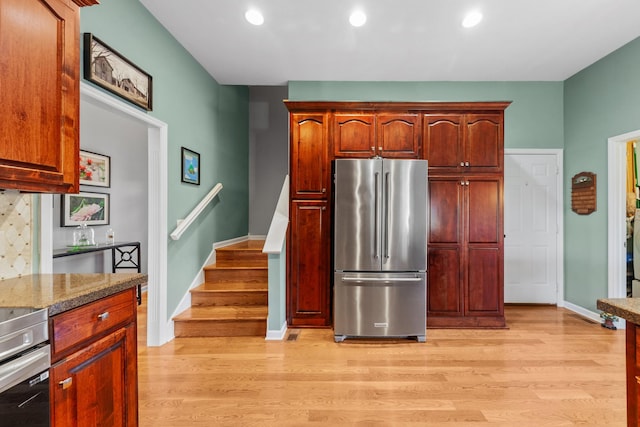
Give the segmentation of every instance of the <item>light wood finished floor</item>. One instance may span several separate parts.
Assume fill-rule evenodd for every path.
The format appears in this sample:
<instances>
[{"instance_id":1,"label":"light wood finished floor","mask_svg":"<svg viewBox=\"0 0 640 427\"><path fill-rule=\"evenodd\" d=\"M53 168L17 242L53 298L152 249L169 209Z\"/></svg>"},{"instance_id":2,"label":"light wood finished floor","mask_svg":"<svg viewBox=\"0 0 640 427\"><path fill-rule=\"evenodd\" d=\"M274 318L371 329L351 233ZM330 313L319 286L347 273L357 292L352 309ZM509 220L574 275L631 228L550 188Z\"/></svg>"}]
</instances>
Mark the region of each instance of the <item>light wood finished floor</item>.
<instances>
[{"instance_id":1,"label":"light wood finished floor","mask_svg":"<svg viewBox=\"0 0 640 427\"><path fill-rule=\"evenodd\" d=\"M505 309L509 330L428 330L426 343L403 341L366 341L348 340L340 344L334 343L331 329L290 329L297 339L270 342L258 337L222 338L179 338L161 347L146 348L145 307L140 308L139 349L139 409L141 427L236 426L470 426L626 426L624 348L624 331L611 331L566 310L553 307L510 306Z\"/></svg>"}]
</instances>

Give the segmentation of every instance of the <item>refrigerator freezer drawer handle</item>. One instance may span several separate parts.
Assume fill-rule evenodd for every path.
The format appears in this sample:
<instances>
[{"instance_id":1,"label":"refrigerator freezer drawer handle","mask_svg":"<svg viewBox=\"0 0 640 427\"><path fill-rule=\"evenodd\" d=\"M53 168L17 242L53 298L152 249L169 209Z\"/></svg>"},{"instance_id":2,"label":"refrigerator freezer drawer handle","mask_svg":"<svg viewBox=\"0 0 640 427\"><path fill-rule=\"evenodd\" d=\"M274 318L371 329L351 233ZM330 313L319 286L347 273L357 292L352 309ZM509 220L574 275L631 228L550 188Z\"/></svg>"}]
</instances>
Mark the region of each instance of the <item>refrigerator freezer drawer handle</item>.
<instances>
[{"instance_id":1,"label":"refrigerator freezer drawer handle","mask_svg":"<svg viewBox=\"0 0 640 427\"><path fill-rule=\"evenodd\" d=\"M346 277L342 278L343 283L344 282L366 283L369 282L384 282L388 283L395 282L419 282L423 281L423 278L417 277L403 277L395 278L391 277L387 278L365 278L367 279L352 277Z\"/></svg>"}]
</instances>

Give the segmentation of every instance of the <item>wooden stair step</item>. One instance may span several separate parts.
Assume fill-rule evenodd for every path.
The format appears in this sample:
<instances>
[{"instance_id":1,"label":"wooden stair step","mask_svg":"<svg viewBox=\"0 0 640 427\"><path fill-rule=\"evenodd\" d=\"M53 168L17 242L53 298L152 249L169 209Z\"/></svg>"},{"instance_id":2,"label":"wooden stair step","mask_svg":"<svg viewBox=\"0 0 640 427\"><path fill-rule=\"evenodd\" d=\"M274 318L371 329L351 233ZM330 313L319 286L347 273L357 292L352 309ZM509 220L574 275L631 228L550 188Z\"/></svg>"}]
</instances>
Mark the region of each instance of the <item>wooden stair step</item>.
<instances>
[{"instance_id":1,"label":"wooden stair step","mask_svg":"<svg viewBox=\"0 0 640 427\"><path fill-rule=\"evenodd\" d=\"M202 337L225 336L266 336L266 322L269 308L265 306L229 306L199 307L195 306L188 309L173 318L174 322L174 333L176 337Z\"/></svg>"},{"instance_id":2,"label":"wooden stair step","mask_svg":"<svg viewBox=\"0 0 640 427\"><path fill-rule=\"evenodd\" d=\"M216 249L216 262L218 266L261 266L266 267L268 263L268 255L261 252L264 245L264 240L249 240Z\"/></svg>"},{"instance_id":3,"label":"wooden stair step","mask_svg":"<svg viewBox=\"0 0 640 427\"><path fill-rule=\"evenodd\" d=\"M268 267L264 266L257 266L241 267L229 266L227 267L214 264L213 265L205 266L204 269L205 282L212 282L216 281L225 282L234 281L232 282L245 281L268 281Z\"/></svg>"},{"instance_id":4,"label":"wooden stair step","mask_svg":"<svg viewBox=\"0 0 640 427\"><path fill-rule=\"evenodd\" d=\"M221 306L268 305L268 291L267 286L257 282L244 283L248 287L236 288L223 288L224 283L216 283L217 287L211 288L203 284L191 290L191 302L192 306Z\"/></svg>"},{"instance_id":5,"label":"wooden stair step","mask_svg":"<svg viewBox=\"0 0 640 427\"><path fill-rule=\"evenodd\" d=\"M226 282L205 282L196 287L191 290L194 291L205 291L228 290L268 290L268 281L228 281Z\"/></svg>"}]
</instances>

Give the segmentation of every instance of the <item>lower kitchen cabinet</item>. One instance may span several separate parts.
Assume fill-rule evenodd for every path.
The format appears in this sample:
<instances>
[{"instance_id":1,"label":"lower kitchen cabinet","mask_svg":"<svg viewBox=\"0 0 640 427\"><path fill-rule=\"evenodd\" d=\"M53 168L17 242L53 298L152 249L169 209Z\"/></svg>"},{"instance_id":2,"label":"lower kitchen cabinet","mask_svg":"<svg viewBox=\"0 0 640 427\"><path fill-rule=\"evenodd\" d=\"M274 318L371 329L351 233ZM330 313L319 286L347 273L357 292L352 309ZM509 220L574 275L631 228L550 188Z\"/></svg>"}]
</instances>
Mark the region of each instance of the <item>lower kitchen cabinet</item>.
<instances>
[{"instance_id":1,"label":"lower kitchen cabinet","mask_svg":"<svg viewBox=\"0 0 640 427\"><path fill-rule=\"evenodd\" d=\"M287 295L288 301L288 324L293 327L298 326L317 326L322 327L331 325L330 294L330 265L329 258L330 226L329 222L330 214L327 201L293 201L291 205L291 217L289 266L290 270Z\"/></svg>"},{"instance_id":2,"label":"lower kitchen cabinet","mask_svg":"<svg viewBox=\"0 0 640 427\"><path fill-rule=\"evenodd\" d=\"M138 423L136 295L133 288L52 317L50 321L52 341L51 393L52 399L52 426L57 427L88 427L92 426L135 427Z\"/></svg>"},{"instance_id":3,"label":"lower kitchen cabinet","mask_svg":"<svg viewBox=\"0 0 640 427\"><path fill-rule=\"evenodd\" d=\"M503 255L502 176L431 176L429 180L429 231L428 254L427 325L433 327L505 327L503 300Z\"/></svg>"},{"instance_id":4,"label":"lower kitchen cabinet","mask_svg":"<svg viewBox=\"0 0 640 427\"><path fill-rule=\"evenodd\" d=\"M626 325L626 366L627 408L627 426L640 426L640 412L639 408L640 402L640 326L627 320Z\"/></svg>"}]
</instances>

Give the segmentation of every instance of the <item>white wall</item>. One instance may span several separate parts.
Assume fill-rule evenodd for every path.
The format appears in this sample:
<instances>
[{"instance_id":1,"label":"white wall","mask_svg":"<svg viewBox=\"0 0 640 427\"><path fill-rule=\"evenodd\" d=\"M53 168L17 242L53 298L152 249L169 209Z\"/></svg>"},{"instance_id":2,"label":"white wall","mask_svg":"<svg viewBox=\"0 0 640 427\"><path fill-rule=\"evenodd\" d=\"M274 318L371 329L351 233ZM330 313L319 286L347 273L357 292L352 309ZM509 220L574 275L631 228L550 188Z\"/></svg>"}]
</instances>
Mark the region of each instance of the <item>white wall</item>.
<instances>
[{"instance_id":1,"label":"white wall","mask_svg":"<svg viewBox=\"0 0 640 427\"><path fill-rule=\"evenodd\" d=\"M147 273L148 231L148 204L147 127L122 115L107 111L91 103L81 101L80 122L80 149L111 156L111 188L87 186L81 186L81 191L105 193L110 193L110 226L94 226L96 243L104 243L106 230L110 227L114 230L116 241L141 241L142 272ZM53 268L54 273L76 273L111 272L111 260L110 251L54 259ZM54 250L72 243L74 227L60 227L60 208L61 196L54 196L53 229Z\"/></svg>"}]
</instances>

